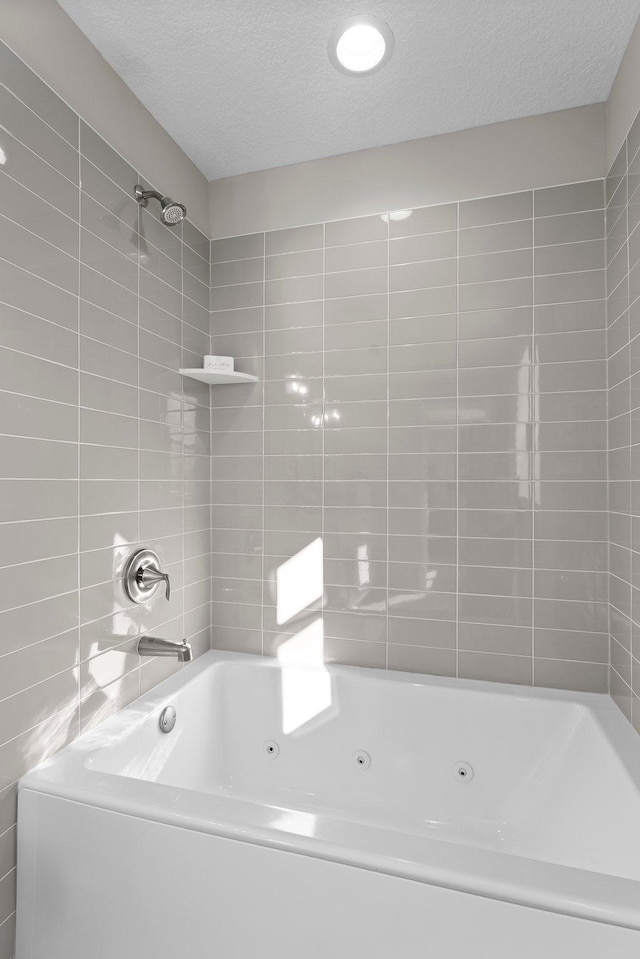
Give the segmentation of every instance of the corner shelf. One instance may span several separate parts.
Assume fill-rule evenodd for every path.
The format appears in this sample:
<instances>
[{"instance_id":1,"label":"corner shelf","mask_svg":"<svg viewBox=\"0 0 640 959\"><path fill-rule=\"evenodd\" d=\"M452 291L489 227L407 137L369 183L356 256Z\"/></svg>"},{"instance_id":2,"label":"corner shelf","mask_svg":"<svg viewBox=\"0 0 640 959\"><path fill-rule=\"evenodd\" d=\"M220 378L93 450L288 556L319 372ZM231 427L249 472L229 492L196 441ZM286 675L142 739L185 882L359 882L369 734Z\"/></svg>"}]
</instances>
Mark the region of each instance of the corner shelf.
<instances>
[{"instance_id":1,"label":"corner shelf","mask_svg":"<svg viewBox=\"0 0 640 959\"><path fill-rule=\"evenodd\" d=\"M210 385L234 385L258 382L258 377L236 371L222 372L200 368L194 368L192 369L180 369L179 373L183 375L197 380Z\"/></svg>"}]
</instances>

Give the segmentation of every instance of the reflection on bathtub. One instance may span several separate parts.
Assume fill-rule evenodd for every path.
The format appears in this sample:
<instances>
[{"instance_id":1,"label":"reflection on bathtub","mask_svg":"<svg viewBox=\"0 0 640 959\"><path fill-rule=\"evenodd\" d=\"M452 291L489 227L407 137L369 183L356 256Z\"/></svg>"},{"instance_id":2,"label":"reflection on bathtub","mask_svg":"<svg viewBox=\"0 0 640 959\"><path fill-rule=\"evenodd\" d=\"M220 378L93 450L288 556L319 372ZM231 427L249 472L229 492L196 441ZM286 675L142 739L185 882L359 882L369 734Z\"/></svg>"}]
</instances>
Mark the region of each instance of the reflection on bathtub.
<instances>
[{"instance_id":1,"label":"reflection on bathtub","mask_svg":"<svg viewBox=\"0 0 640 959\"><path fill-rule=\"evenodd\" d=\"M319 616L315 621L282 644L278 651L278 658L282 666L282 729L285 734L292 733L330 707L332 702L331 679L328 671L324 666L324 632L322 616Z\"/></svg>"}]
</instances>

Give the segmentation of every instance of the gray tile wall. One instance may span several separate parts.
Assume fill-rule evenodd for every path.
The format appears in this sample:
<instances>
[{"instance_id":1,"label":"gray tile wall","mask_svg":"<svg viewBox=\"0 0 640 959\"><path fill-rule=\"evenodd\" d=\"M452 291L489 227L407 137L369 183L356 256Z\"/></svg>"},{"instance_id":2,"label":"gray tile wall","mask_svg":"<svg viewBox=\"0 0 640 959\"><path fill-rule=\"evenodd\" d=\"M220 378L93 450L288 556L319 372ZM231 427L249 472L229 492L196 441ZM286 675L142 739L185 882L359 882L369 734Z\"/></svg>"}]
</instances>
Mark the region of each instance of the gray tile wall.
<instances>
[{"instance_id":1,"label":"gray tile wall","mask_svg":"<svg viewBox=\"0 0 640 959\"><path fill-rule=\"evenodd\" d=\"M610 686L613 697L640 733L640 612L638 588L640 584L640 498L640 434L638 430L640 403L640 240L640 117L635 122L606 180L608 329L609 446L610 564Z\"/></svg>"},{"instance_id":2,"label":"gray tile wall","mask_svg":"<svg viewBox=\"0 0 640 959\"><path fill-rule=\"evenodd\" d=\"M325 660L529 684L607 691L608 685L604 184L597 181L446 205L215 241L211 248L213 352L238 356L237 368L260 376L257 385L212 388L213 645L272 655L282 648L318 655L318 619L322 619ZM284 563L320 537L324 548L323 596L308 585L311 574L299 556L301 611L292 617L279 616L277 582Z\"/></svg>"},{"instance_id":3,"label":"gray tile wall","mask_svg":"<svg viewBox=\"0 0 640 959\"><path fill-rule=\"evenodd\" d=\"M166 676L167 660L138 660L135 641L146 630L171 638L190 636L197 653L209 648L210 448L208 387L180 377L178 367L199 364L209 345L208 240L188 223L173 232L159 223L154 207L140 212L130 193L140 176L5 47L0 45L0 619L0 959L12 955L15 881L15 780L31 766ZM172 576L174 590L170 605L160 598L145 608L126 605L118 580L124 559L138 542L156 547Z\"/></svg>"}]
</instances>

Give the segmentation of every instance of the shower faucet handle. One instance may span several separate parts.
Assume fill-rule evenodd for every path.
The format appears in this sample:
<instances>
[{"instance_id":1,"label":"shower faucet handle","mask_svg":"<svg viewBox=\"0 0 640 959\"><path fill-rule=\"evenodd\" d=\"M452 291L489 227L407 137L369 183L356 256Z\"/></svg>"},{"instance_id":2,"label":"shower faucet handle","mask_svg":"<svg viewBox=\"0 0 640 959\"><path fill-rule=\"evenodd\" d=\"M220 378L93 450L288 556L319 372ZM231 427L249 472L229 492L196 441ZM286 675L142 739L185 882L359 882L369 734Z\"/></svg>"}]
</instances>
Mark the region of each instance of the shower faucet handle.
<instances>
[{"instance_id":1,"label":"shower faucet handle","mask_svg":"<svg viewBox=\"0 0 640 959\"><path fill-rule=\"evenodd\" d=\"M154 565L150 565L139 569L138 576L138 582L143 586L148 588L156 585L164 581L165 585L165 597L168 602L170 599L170 582L169 575L163 572Z\"/></svg>"},{"instance_id":2,"label":"shower faucet handle","mask_svg":"<svg viewBox=\"0 0 640 959\"><path fill-rule=\"evenodd\" d=\"M170 601L171 591L169 574L162 571L159 557L154 551L147 549L142 549L136 551L127 561L124 572L124 586L127 597L133 602L139 604L147 602L154 596L159 585L164 583L166 600Z\"/></svg>"}]
</instances>

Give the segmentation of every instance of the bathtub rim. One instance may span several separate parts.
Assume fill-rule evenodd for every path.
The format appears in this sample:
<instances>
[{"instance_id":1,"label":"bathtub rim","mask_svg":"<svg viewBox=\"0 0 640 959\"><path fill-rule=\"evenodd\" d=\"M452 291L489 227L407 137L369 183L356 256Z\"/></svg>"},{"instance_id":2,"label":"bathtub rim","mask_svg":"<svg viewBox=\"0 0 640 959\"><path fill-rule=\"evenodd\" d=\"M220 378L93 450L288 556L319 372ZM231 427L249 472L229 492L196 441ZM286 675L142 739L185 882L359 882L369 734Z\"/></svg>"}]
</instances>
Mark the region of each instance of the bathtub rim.
<instances>
[{"instance_id":1,"label":"bathtub rim","mask_svg":"<svg viewBox=\"0 0 640 959\"><path fill-rule=\"evenodd\" d=\"M91 756L117 738L129 737L137 724L158 713L170 697L197 681L202 674L219 665L235 663L280 670L283 665L276 659L248 654L211 650L69 745L21 778L18 795L28 790L119 813L244 842L253 843L489 898L585 919L640 930L640 881L437 839L406 834L323 815L314 815L314 834L304 833L304 822L309 813L218 796L86 767ZM389 681L493 695L575 704L592 712L611 744L636 782L640 783L640 751L637 736L609 695L578 692L337 665L328 668L362 680ZM300 832L274 826L274 818L283 813L299 817Z\"/></svg>"}]
</instances>

